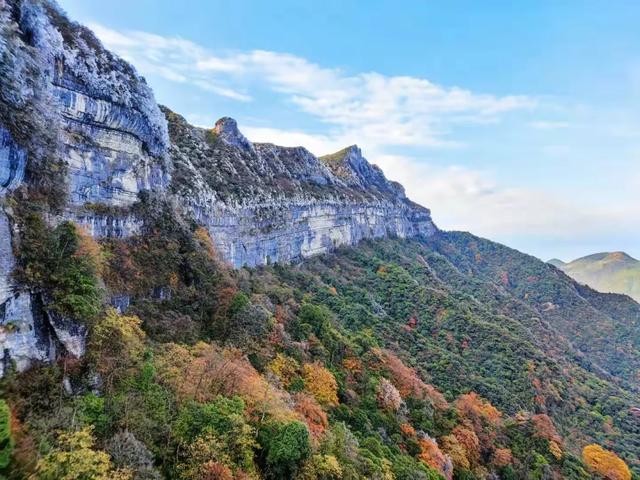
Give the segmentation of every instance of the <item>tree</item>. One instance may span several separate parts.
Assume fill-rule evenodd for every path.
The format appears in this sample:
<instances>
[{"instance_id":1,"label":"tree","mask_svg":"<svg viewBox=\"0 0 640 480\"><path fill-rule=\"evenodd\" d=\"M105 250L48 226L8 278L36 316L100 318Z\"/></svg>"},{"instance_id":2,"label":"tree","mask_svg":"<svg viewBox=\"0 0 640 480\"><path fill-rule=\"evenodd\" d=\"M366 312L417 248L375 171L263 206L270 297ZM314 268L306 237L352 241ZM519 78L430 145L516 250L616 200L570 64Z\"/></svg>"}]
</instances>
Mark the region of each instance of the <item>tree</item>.
<instances>
[{"instance_id":1,"label":"tree","mask_svg":"<svg viewBox=\"0 0 640 480\"><path fill-rule=\"evenodd\" d=\"M90 340L90 350L94 358L94 362L99 372L106 376L107 381L111 383L115 382L128 374L130 369L141 362L145 347L144 345L145 335L141 327L141 320L135 316L126 316L118 314L114 308L108 308L104 317L97 321L92 330Z\"/></svg>"},{"instance_id":2,"label":"tree","mask_svg":"<svg viewBox=\"0 0 640 480\"><path fill-rule=\"evenodd\" d=\"M445 477L448 480L452 480L453 468L451 460L441 451L436 441L428 436L425 436L419 440L420 452L418 455L418 459L431 468L435 470Z\"/></svg>"},{"instance_id":3,"label":"tree","mask_svg":"<svg viewBox=\"0 0 640 480\"><path fill-rule=\"evenodd\" d=\"M549 416L545 414L536 414L531 419L533 424L534 432L534 436L555 442L557 444L561 444L562 440Z\"/></svg>"},{"instance_id":4,"label":"tree","mask_svg":"<svg viewBox=\"0 0 640 480\"><path fill-rule=\"evenodd\" d=\"M377 397L378 403L381 408L387 410L394 412L398 411L402 405L403 402L400 394L394 385L385 378L381 378L378 386Z\"/></svg>"},{"instance_id":5,"label":"tree","mask_svg":"<svg viewBox=\"0 0 640 480\"><path fill-rule=\"evenodd\" d=\"M562 458L563 454L561 447L554 441L549 441L549 452L553 455L556 460L560 460Z\"/></svg>"},{"instance_id":6,"label":"tree","mask_svg":"<svg viewBox=\"0 0 640 480\"><path fill-rule=\"evenodd\" d=\"M329 455L313 455L304 465L297 476L297 480L338 480L343 478L343 474L342 469L336 457Z\"/></svg>"},{"instance_id":7,"label":"tree","mask_svg":"<svg viewBox=\"0 0 640 480\"><path fill-rule=\"evenodd\" d=\"M114 469L109 456L106 452L93 449L94 441L91 426L78 431L61 433L58 439L58 446L38 462L34 473L30 478L34 480L131 480L131 473L126 470Z\"/></svg>"},{"instance_id":8,"label":"tree","mask_svg":"<svg viewBox=\"0 0 640 480\"><path fill-rule=\"evenodd\" d=\"M499 467L504 467L510 464L513 459L511 450L507 448L497 448L493 453L491 462L494 466Z\"/></svg>"},{"instance_id":9,"label":"tree","mask_svg":"<svg viewBox=\"0 0 640 480\"><path fill-rule=\"evenodd\" d=\"M333 406L338 405L338 399L337 395L338 387L334 376L330 371L317 362L312 364L305 364L303 367L303 375L305 384L305 388L309 393L315 397L318 402L324 405Z\"/></svg>"},{"instance_id":10,"label":"tree","mask_svg":"<svg viewBox=\"0 0 640 480\"><path fill-rule=\"evenodd\" d=\"M19 253L19 267L16 274L19 280L28 284L34 288L47 293L48 307L57 314L86 322L92 321L99 311L102 297L97 275L101 265L100 248L85 236L81 237L79 228L72 222L62 222L52 232L40 214L33 211L26 211L19 215L21 237Z\"/></svg>"},{"instance_id":11,"label":"tree","mask_svg":"<svg viewBox=\"0 0 640 480\"><path fill-rule=\"evenodd\" d=\"M198 437L191 443L187 446L183 461L177 467L180 479L188 480L195 479L228 480L232 480L233 476L230 467L232 462L225 449L222 439L211 431Z\"/></svg>"},{"instance_id":12,"label":"tree","mask_svg":"<svg viewBox=\"0 0 640 480\"><path fill-rule=\"evenodd\" d=\"M500 425L502 413L489 402L474 392L458 396L455 402L455 406L459 416L463 419L463 422L471 428L475 433L479 441L480 449L483 453L493 450L497 427Z\"/></svg>"},{"instance_id":13,"label":"tree","mask_svg":"<svg viewBox=\"0 0 640 480\"><path fill-rule=\"evenodd\" d=\"M309 433L306 425L298 421L293 421L288 423L273 423L265 428L261 433L260 438L260 442L266 452L266 462L276 478L292 478L304 461L309 457L311 450L309 439Z\"/></svg>"},{"instance_id":14,"label":"tree","mask_svg":"<svg viewBox=\"0 0 640 480\"><path fill-rule=\"evenodd\" d=\"M470 468L470 463L467 457L467 452L465 448L454 435L448 435L440 438L440 444L442 451L446 453L451 459L456 470L462 470L460 469L469 470Z\"/></svg>"},{"instance_id":15,"label":"tree","mask_svg":"<svg viewBox=\"0 0 640 480\"><path fill-rule=\"evenodd\" d=\"M477 435L473 430L462 425L458 425L453 429L452 434L465 451L465 455L471 465L474 466L480 461L480 442Z\"/></svg>"},{"instance_id":16,"label":"tree","mask_svg":"<svg viewBox=\"0 0 640 480\"><path fill-rule=\"evenodd\" d=\"M298 362L294 358L278 353L274 359L267 365L267 370L275 375L280 381L283 387L288 388L296 375L298 374L299 366Z\"/></svg>"},{"instance_id":17,"label":"tree","mask_svg":"<svg viewBox=\"0 0 640 480\"><path fill-rule=\"evenodd\" d=\"M397 480L443 480L444 477L435 470L418 461L413 458L406 455L398 455L393 459L392 468L393 477Z\"/></svg>"},{"instance_id":18,"label":"tree","mask_svg":"<svg viewBox=\"0 0 640 480\"><path fill-rule=\"evenodd\" d=\"M5 400L0 400L0 470L7 468L11 460L11 455L14 445L14 440L11 433L11 411Z\"/></svg>"},{"instance_id":19,"label":"tree","mask_svg":"<svg viewBox=\"0 0 640 480\"><path fill-rule=\"evenodd\" d=\"M268 414L277 419L289 419L293 416L288 404L289 399L288 395L267 382L265 378L257 372L240 351L233 349L221 349L213 344L199 342L191 347L173 344L162 344L156 356L159 376L175 393L179 404L193 399L199 402L210 402L219 395L230 397L236 395L241 396L249 409L258 412L260 416Z\"/></svg>"},{"instance_id":20,"label":"tree","mask_svg":"<svg viewBox=\"0 0 640 480\"><path fill-rule=\"evenodd\" d=\"M614 453L604 449L600 446L596 444L592 444L584 447L582 456L585 464L592 470L608 480L631 480L631 473L625 462Z\"/></svg>"},{"instance_id":21,"label":"tree","mask_svg":"<svg viewBox=\"0 0 640 480\"><path fill-rule=\"evenodd\" d=\"M429 401L433 406L439 409L446 409L448 404L442 393L432 386L422 381L415 370L405 365L400 358L391 351L379 348L375 348L373 352L379 363L380 368L387 372L391 381L398 390L402 398L412 397L416 399L425 400Z\"/></svg>"},{"instance_id":22,"label":"tree","mask_svg":"<svg viewBox=\"0 0 640 480\"><path fill-rule=\"evenodd\" d=\"M243 416L245 405L240 397L227 398L219 396L214 401L202 405L192 401L183 406L180 411L174 427L174 435L181 445L191 445L195 438L215 438L228 457L224 464L238 467L247 472L253 472L255 468L253 460L254 450L257 446L255 439L255 431L245 420Z\"/></svg>"},{"instance_id":23,"label":"tree","mask_svg":"<svg viewBox=\"0 0 640 480\"><path fill-rule=\"evenodd\" d=\"M312 438L316 441L323 435L328 425L328 419L327 414L323 411L321 407L313 397L304 393L299 393L295 395L295 410L302 415L310 431Z\"/></svg>"}]
</instances>

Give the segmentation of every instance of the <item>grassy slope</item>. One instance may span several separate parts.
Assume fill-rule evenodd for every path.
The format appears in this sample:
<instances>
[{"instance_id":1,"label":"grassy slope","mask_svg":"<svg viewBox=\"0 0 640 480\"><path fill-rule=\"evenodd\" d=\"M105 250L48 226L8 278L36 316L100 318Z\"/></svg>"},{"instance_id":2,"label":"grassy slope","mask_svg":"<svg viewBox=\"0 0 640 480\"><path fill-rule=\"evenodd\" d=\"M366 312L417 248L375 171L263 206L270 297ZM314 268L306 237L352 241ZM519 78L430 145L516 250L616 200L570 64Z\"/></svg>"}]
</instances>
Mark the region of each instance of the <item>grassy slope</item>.
<instances>
[{"instance_id":1,"label":"grassy slope","mask_svg":"<svg viewBox=\"0 0 640 480\"><path fill-rule=\"evenodd\" d=\"M577 259L559 267L566 273L577 281L586 284L599 291L626 294L638 301L640 300L640 261L633 258L621 252L600 253Z\"/></svg>"}]
</instances>

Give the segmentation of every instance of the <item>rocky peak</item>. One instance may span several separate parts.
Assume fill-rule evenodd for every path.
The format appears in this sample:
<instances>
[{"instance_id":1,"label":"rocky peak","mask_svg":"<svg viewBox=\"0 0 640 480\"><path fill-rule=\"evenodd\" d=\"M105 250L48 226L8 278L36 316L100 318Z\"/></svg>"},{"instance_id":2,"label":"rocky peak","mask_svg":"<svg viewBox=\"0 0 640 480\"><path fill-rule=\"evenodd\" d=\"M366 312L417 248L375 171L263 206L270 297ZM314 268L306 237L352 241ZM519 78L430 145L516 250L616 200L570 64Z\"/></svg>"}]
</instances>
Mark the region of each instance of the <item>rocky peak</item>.
<instances>
[{"instance_id":1,"label":"rocky peak","mask_svg":"<svg viewBox=\"0 0 640 480\"><path fill-rule=\"evenodd\" d=\"M228 144L247 150L253 150L253 145L239 130L236 120L230 117L221 117L216 123L214 129L214 133L222 140Z\"/></svg>"},{"instance_id":2,"label":"rocky peak","mask_svg":"<svg viewBox=\"0 0 640 480\"><path fill-rule=\"evenodd\" d=\"M373 165L367 161L364 157L360 148L356 145L352 145L333 154L326 155L320 158L333 172L351 187L357 187L363 189L370 189L372 188L383 191L396 191L397 187L387 180L382 171L377 165Z\"/></svg>"}]
</instances>

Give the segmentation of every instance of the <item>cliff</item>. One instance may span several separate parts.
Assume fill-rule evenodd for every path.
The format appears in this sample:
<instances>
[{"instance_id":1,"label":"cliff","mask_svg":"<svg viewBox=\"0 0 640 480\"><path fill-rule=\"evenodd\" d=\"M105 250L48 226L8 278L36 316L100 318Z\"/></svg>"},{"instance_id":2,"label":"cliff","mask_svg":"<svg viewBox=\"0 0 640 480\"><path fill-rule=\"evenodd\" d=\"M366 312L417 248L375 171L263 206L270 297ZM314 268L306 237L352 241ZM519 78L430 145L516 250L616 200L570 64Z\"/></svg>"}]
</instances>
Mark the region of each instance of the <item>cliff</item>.
<instances>
[{"instance_id":1,"label":"cliff","mask_svg":"<svg viewBox=\"0 0 640 480\"><path fill-rule=\"evenodd\" d=\"M95 238L122 237L139 234L145 223L134 209L144 191L159 205L171 205L174 215L206 227L221 257L236 267L291 261L330 251L341 245L352 245L366 238L429 236L436 231L428 210L407 199L401 186L386 179L380 169L366 161L356 146L319 159L302 147L288 148L267 144L252 144L240 133L234 120L224 117L210 130L190 126L182 117L156 105L152 91L133 67L104 48L89 29L68 20L55 5L39 0L0 0L0 194L3 200L0 219L0 373L12 362L22 371L34 360L45 361L54 358L60 350L78 357L84 352L85 328L73 318L63 318L50 311L44 293L13 280L19 232L13 209L35 199L51 227L67 219L80 224ZM116 298L120 292L107 292Z\"/></svg>"},{"instance_id":2,"label":"cliff","mask_svg":"<svg viewBox=\"0 0 640 480\"><path fill-rule=\"evenodd\" d=\"M267 144L252 144L240 133L234 120L224 117L210 130L192 127L177 115L167 111L171 144L169 152L173 169L171 192L199 224L206 226L221 256L236 267L288 261L330 251L339 245L354 245L363 238L428 236L436 231L428 210L407 199L401 186L387 180L379 169L366 161L357 147L350 147L341 162L349 177L337 174L323 158L318 158L302 147L291 148Z\"/></svg>"}]
</instances>

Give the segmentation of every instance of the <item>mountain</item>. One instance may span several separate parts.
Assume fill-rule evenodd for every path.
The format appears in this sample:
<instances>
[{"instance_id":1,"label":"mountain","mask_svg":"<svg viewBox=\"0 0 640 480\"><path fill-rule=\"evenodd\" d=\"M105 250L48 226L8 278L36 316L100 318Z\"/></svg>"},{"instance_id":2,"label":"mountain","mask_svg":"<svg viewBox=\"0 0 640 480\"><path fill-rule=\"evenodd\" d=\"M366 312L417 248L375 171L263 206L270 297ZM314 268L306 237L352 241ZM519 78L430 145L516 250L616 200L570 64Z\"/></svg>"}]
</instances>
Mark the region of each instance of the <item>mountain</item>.
<instances>
[{"instance_id":1,"label":"mountain","mask_svg":"<svg viewBox=\"0 0 640 480\"><path fill-rule=\"evenodd\" d=\"M546 263L548 263L558 268L562 268L566 263L559 259L557 259L555 258L550 260Z\"/></svg>"},{"instance_id":2,"label":"mountain","mask_svg":"<svg viewBox=\"0 0 640 480\"><path fill-rule=\"evenodd\" d=\"M55 314L38 291L15 282L11 274L16 262L13 251L19 242L11 232L11 224L19 228L28 215L44 213L41 206L24 198L43 200L51 223L70 219L96 238L130 237L145 229L138 207L141 193L150 203L181 212L185 220L206 227L222 259L237 267L298 259L331 250L340 245L357 243L362 238L428 236L436 231L428 210L407 199L401 186L386 179L380 169L367 163L357 146L351 147L341 164L344 174L336 175L330 166L302 147L289 148L266 144L252 144L239 132L235 120L223 117L211 130L193 127L178 115L157 105L150 89L132 66L105 50L89 29L68 21L56 7L46 2L24 1L5 5L3 12L2 97L0 104L0 167L3 197L19 197L20 209L5 207L0 215L0 285L3 322L15 326L6 336L0 359L0 369L14 361L22 371L33 362L55 358L60 350L79 356L84 352L84 329L67 316ZM115 302L128 303L126 293L111 292Z\"/></svg>"},{"instance_id":3,"label":"mountain","mask_svg":"<svg viewBox=\"0 0 640 480\"><path fill-rule=\"evenodd\" d=\"M563 271L578 282L586 284L598 291L625 294L640 302L640 262L624 252L603 252L582 257L567 263L553 263L554 259L549 262Z\"/></svg>"},{"instance_id":4,"label":"mountain","mask_svg":"<svg viewBox=\"0 0 640 480\"><path fill-rule=\"evenodd\" d=\"M556 267L499 244L462 232L444 232L435 227L428 209L416 204L354 145L320 159L304 149L249 142L232 119L224 116L208 129L191 126L179 114L156 104L151 89L133 67L104 48L89 29L70 21L55 4L40 0L0 1L0 365L0 474L9 478L184 479L551 479L630 478L640 472L640 334L640 305L625 295L600 293L571 279Z\"/></svg>"}]
</instances>

